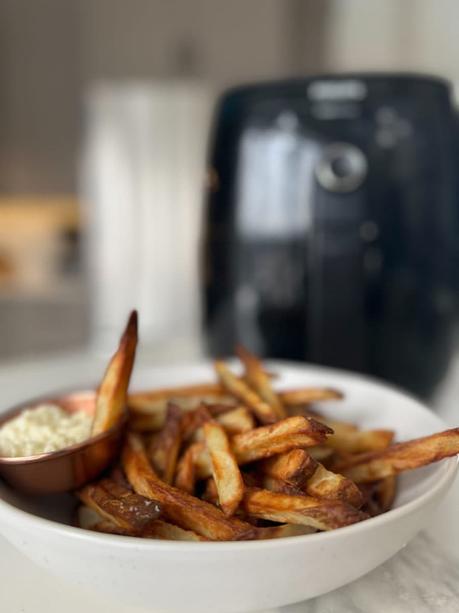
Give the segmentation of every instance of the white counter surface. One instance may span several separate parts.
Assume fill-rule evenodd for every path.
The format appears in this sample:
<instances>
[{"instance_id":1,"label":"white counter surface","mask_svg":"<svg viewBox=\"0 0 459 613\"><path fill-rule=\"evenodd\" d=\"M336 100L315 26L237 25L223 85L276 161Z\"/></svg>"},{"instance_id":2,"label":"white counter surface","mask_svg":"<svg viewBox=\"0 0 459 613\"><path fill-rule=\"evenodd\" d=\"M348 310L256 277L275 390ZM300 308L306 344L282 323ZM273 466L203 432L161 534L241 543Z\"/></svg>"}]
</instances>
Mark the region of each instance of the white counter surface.
<instances>
[{"instance_id":1,"label":"white counter surface","mask_svg":"<svg viewBox=\"0 0 459 613\"><path fill-rule=\"evenodd\" d=\"M459 608L459 487L459 479L437 512L430 528L416 538L401 552L382 566L350 585L316 599L282 609L283 613L457 613ZM0 537L0 611L7 613L71 613L106 611L113 613L148 613L143 609L121 606L97 594L90 594L58 581L30 562ZM0 366L0 408L10 406L26 397L30 398L53 389L78 387L95 381L103 370L105 362L96 356L80 353ZM459 358L451 365L450 374L434 402L435 408L449 425L459 425ZM153 355L142 354L138 357L143 363L173 362L177 354L172 350L157 352ZM195 347L189 346L186 351L180 350L180 359L196 357Z\"/></svg>"}]
</instances>

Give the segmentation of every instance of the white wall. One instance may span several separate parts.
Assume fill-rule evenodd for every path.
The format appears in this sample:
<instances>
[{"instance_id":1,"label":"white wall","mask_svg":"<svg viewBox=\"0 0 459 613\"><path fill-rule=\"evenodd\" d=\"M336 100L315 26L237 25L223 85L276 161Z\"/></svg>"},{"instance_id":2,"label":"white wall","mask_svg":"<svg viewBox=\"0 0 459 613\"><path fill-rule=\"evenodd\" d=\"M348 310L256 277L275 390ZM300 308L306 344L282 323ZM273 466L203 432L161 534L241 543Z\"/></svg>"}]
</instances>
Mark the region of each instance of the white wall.
<instances>
[{"instance_id":1,"label":"white wall","mask_svg":"<svg viewBox=\"0 0 459 613\"><path fill-rule=\"evenodd\" d=\"M327 41L325 45L325 62L328 69L337 71L358 70L411 70L439 74L459 83L459 34L459 2L455 0L330 0L328 25L326 35Z\"/></svg>"}]
</instances>

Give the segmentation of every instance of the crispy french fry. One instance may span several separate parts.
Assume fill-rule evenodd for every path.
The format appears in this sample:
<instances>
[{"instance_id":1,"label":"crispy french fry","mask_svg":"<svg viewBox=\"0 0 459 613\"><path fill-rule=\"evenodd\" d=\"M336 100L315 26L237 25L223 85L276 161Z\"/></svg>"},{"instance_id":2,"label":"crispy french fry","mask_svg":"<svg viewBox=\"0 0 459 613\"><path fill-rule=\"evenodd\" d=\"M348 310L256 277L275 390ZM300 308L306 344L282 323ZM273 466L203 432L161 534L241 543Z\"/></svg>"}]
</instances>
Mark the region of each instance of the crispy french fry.
<instances>
[{"instance_id":1,"label":"crispy french fry","mask_svg":"<svg viewBox=\"0 0 459 613\"><path fill-rule=\"evenodd\" d=\"M293 449L291 451L277 455L262 461L259 465L260 470L266 475L280 480L300 488L315 472L318 464L309 454L305 449Z\"/></svg>"},{"instance_id":2,"label":"crispy french fry","mask_svg":"<svg viewBox=\"0 0 459 613\"><path fill-rule=\"evenodd\" d=\"M395 498L397 489L397 479L396 475L392 475L381 480L376 489L376 496L381 506L382 512L385 512L391 508Z\"/></svg>"},{"instance_id":3,"label":"crispy french fry","mask_svg":"<svg viewBox=\"0 0 459 613\"><path fill-rule=\"evenodd\" d=\"M179 527L159 519L154 520L140 533L133 531L128 528L122 528L104 518L93 509L84 505L80 505L78 512L78 525L82 528L104 533L128 536L133 536L156 539L181 541L205 541L205 538L190 530L185 530Z\"/></svg>"},{"instance_id":4,"label":"crispy french fry","mask_svg":"<svg viewBox=\"0 0 459 613\"><path fill-rule=\"evenodd\" d=\"M221 412L217 412L219 408L216 404L209 407L206 405L202 405L197 409L185 414L182 423L183 427L182 431L184 440L190 439L194 442L199 442L203 440L202 425L211 418L213 412L215 421L222 425L225 431L228 435L232 435L251 430L255 427L255 421L251 412L244 407L239 407Z\"/></svg>"},{"instance_id":5,"label":"crispy french fry","mask_svg":"<svg viewBox=\"0 0 459 613\"><path fill-rule=\"evenodd\" d=\"M206 445L210 456L212 467L212 473L216 484L220 506L226 516L230 516L234 514L242 499L244 492L244 485L239 468L231 448L225 432L222 426L214 422L209 421L203 424L203 429Z\"/></svg>"},{"instance_id":6,"label":"crispy french fry","mask_svg":"<svg viewBox=\"0 0 459 613\"><path fill-rule=\"evenodd\" d=\"M241 345L236 346L236 353L243 364L245 369L245 378L248 384L252 387L262 400L272 407L277 415L278 419L282 419L288 416L278 396L272 386L271 381L268 375L265 371L261 362L258 358Z\"/></svg>"},{"instance_id":7,"label":"crispy french fry","mask_svg":"<svg viewBox=\"0 0 459 613\"><path fill-rule=\"evenodd\" d=\"M356 425L351 423L333 419L330 419L322 416L320 417L315 417L315 419L324 423L334 430L334 435L343 436L360 431Z\"/></svg>"},{"instance_id":8,"label":"crispy french fry","mask_svg":"<svg viewBox=\"0 0 459 613\"><path fill-rule=\"evenodd\" d=\"M303 489L309 495L318 498L332 500L339 500L358 508L362 507L363 501L363 496L356 484L349 479L341 475L327 470L323 465L319 464L314 473L306 482Z\"/></svg>"},{"instance_id":9,"label":"crispy french fry","mask_svg":"<svg viewBox=\"0 0 459 613\"><path fill-rule=\"evenodd\" d=\"M332 431L319 422L299 416L287 418L269 426L263 426L234 436L231 440L231 447L239 465L270 457L297 448L307 447L324 441L326 436ZM208 477L211 473L211 466L209 456L206 449L201 447L196 454L196 463L197 477L201 479Z\"/></svg>"},{"instance_id":10,"label":"crispy french fry","mask_svg":"<svg viewBox=\"0 0 459 613\"><path fill-rule=\"evenodd\" d=\"M96 401L95 412L92 427L92 435L95 436L108 430L122 419L127 403L127 392L134 362L138 338L137 331L137 312L133 311L130 316L125 330L121 338L119 346L108 366L96 395Z\"/></svg>"},{"instance_id":11,"label":"crispy french fry","mask_svg":"<svg viewBox=\"0 0 459 613\"><path fill-rule=\"evenodd\" d=\"M287 406L303 405L321 401L336 400L340 400L343 398L343 394L338 390L332 388L310 387L308 388L290 390L286 390L278 392L279 397L282 403Z\"/></svg>"},{"instance_id":12,"label":"crispy french fry","mask_svg":"<svg viewBox=\"0 0 459 613\"><path fill-rule=\"evenodd\" d=\"M326 501L307 496L294 496L280 493L276 493L261 489L249 489L244 493L243 506L246 512L255 517L283 523L306 525L319 530L329 530L355 523L367 518L367 515L351 506L339 501Z\"/></svg>"},{"instance_id":13,"label":"crispy french fry","mask_svg":"<svg viewBox=\"0 0 459 613\"><path fill-rule=\"evenodd\" d=\"M308 453L314 460L322 462L328 462L332 457L335 453L333 449L324 445L313 446L308 448Z\"/></svg>"},{"instance_id":14,"label":"crispy french fry","mask_svg":"<svg viewBox=\"0 0 459 613\"><path fill-rule=\"evenodd\" d=\"M158 406L165 406L172 399L176 400L190 398L194 403L201 402L203 397L212 397L218 402L219 399L227 394L219 383L204 383L202 384L162 388L140 392L136 392L129 394L128 401L129 405L134 411L145 412L149 410L156 411Z\"/></svg>"},{"instance_id":15,"label":"crispy french fry","mask_svg":"<svg viewBox=\"0 0 459 613\"><path fill-rule=\"evenodd\" d=\"M305 418L301 416L297 416L284 419L274 424L260 427L247 432L236 435L231 439L231 444L236 457L239 464L243 464L282 453L295 448L314 446L325 441L327 436L333 432L328 427L314 420Z\"/></svg>"},{"instance_id":16,"label":"crispy french fry","mask_svg":"<svg viewBox=\"0 0 459 613\"><path fill-rule=\"evenodd\" d=\"M201 428L204 423L212 418L212 416L206 405L202 404L199 407L185 414L182 421L182 436L185 441L192 439L195 440L197 431Z\"/></svg>"},{"instance_id":17,"label":"crispy french fry","mask_svg":"<svg viewBox=\"0 0 459 613\"><path fill-rule=\"evenodd\" d=\"M160 433L153 438L149 449L149 455L153 465L163 481L169 484L173 481L179 451L182 439L181 428L182 411L176 404L169 403L167 412L166 421L164 426Z\"/></svg>"},{"instance_id":18,"label":"crispy french fry","mask_svg":"<svg viewBox=\"0 0 459 613\"><path fill-rule=\"evenodd\" d=\"M254 429L255 425L255 421L251 412L245 407L240 406L216 416L215 419L224 429L227 434L231 436L233 435L242 433Z\"/></svg>"},{"instance_id":19,"label":"crispy french fry","mask_svg":"<svg viewBox=\"0 0 459 613\"><path fill-rule=\"evenodd\" d=\"M254 486L273 492L286 494L296 496L303 496L306 494L301 489L286 482L280 479L264 475L261 480L261 483Z\"/></svg>"},{"instance_id":20,"label":"crispy french fry","mask_svg":"<svg viewBox=\"0 0 459 613\"><path fill-rule=\"evenodd\" d=\"M175 486L180 489L190 494L194 493L196 479L195 456L195 447L189 446L178 461L175 479Z\"/></svg>"},{"instance_id":21,"label":"crispy french fry","mask_svg":"<svg viewBox=\"0 0 459 613\"><path fill-rule=\"evenodd\" d=\"M334 469L358 483L363 483L377 480L394 475L404 471L413 469L459 454L459 427L428 436L396 444L381 451L370 453L360 454L336 464Z\"/></svg>"},{"instance_id":22,"label":"crispy french fry","mask_svg":"<svg viewBox=\"0 0 459 613\"><path fill-rule=\"evenodd\" d=\"M135 493L110 479L104 479L97 483L88 485L78 492L78 496L83 503L95 511L105 520L113 524L118 528L128 530L136 534L141 534L149 523L158 517L161 509L156 502Z\"/></svg>"},{"instance_id":23,"label":"crispy french fry","mask_svg":"<svg viewBox=\"0 0 459 613\"><path fill-rule=\"evenodd\" d=\"M151 433L159 431L164 424L165 418L165 413L155 413L142 415L133 413L130 410L129 415L129 430L140 433Z\"/></svg>"},{"instance_id":24,"label":"crispy french fry","mask_svg":"<svg viewBox=\"0 0 459 613\"><path fill-rule=\"evenodd\" d=\"M201 497L204 500L217 506L219 505L218 493L215 481L213 477L209 477L206 481L204 490Z\"/></svg>"},{"instance_id":25,"label":"crispy french fry","mask_svg":"<svg viewBox=\"0 0 459 613\"><path fill-rule=\"evenodd\" d=\"M282 538L294 536L299 536L313 533L317 531L313 527L291 524L283 524L283 525L264 527L260 527L256 528L256 538L259 540L278 538Z\"/></svg>"},{"instance_id":26,"label":"crispy french fry","mask_svg":"<svg viewBox=\"0 0 459 613\"><path fill-rule=\"evenodd\" d=\"M253 527L243 521L226 517L222 511L213 506L161 481L157 476L149 463L141 440L137 435L129 434L126 441L122 456L123 467L130 483L136 492L148 498L158 500L161 505L163 513L173 523L185 529L190 529L203 536L212 540L237 540L253 538Z\"/></svg>"},{"instance_id":27,"label":"crispy french fry","mask_svg":"<svg viewBox=\"0 0 459 613\"><path fill-rule=\"evenodd\" d=\"M354 454L357 453L382 450L387 448L391 443L394 436L394 431L390 430L348 431L339 428L327 440L326 445L339 452Z\"/></svg>"},{"instance_id":28,"label":"crispy french fry","mask_svg":"<svg viewBox=\"0 0 459 613\"><path fill-rule=\"evenodd\" d=\"M237 401L233 398L229 396L223 396L219 397L207 395L201 397L197 396L181 397L170 396L170 400L164 399L157 401L153 404L147 400L144 405L140 400L137 404L129 404L129 425L132 430L139 432L154 432L162 429L165 422L168 402L171 401L180 407L184 413L184 418L189 419L193 419L192 414L197 410L205 403L209 413L213 416L217 416L233 409L237 407ZM186 439L187 426L185 427L184 438ZM189 422L185 421L185 425Z\"/></svg>"},{"instance_id":29,"label":"crispy french fry","mask_svg":"<svg viewBox=\"0 0 459 613\"><path fill-rule=\"evenodd\" d=\"M264 424L274 423L278 420L278 416L275 410L261 398L244 382L234 375L224 363L220 361L215 361L215 367L216 373L220 379L221 383L228 392L237 398L252 411L259 420Z\"/></svg>"}]
</instances>

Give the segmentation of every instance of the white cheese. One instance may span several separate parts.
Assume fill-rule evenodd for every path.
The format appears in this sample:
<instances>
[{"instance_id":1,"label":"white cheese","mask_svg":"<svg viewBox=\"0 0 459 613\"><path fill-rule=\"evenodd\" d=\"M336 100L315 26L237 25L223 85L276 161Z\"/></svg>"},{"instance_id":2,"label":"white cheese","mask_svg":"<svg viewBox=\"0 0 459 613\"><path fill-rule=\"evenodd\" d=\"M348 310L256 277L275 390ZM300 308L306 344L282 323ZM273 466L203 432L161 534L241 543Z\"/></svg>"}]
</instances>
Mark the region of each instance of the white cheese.
<instances>
[{"instance_id":1,"label":"white cheese","mask_svg":"<svg viewBox=\"0 0 459 613\"><path fill-rule=\"evenodd\" d=\"M83 411L68 413L59 406L50 404L44 404L23 410L19 415L5 423L0 429L0 456L7 457L24 457L59 450L85 440L90 436L92 421L92 417Z\"/></svg>"}]
</instances>

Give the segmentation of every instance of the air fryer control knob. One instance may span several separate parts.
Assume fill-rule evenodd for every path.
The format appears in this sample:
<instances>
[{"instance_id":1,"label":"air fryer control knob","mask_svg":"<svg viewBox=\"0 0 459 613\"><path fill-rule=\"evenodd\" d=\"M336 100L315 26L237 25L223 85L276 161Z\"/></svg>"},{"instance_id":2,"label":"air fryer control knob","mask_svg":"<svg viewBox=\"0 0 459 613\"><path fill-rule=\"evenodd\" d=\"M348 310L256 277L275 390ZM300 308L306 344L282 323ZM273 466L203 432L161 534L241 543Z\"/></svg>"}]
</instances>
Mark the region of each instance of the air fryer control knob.
<instances>
[{"instance_id":1,"label":"air fryer control knob","mask_svg":"<svg viewBox=\"0 0 459 613\"><path fill-rule=\"evenodd\" d=\"M343 193L355 191L363 182L367 173L367 161L365 156L359 148L354 145L347 143L332 143L324 148L322 155L315 169L316 178L321 186L328 191Z\"/></svg>"}]
</instances>

